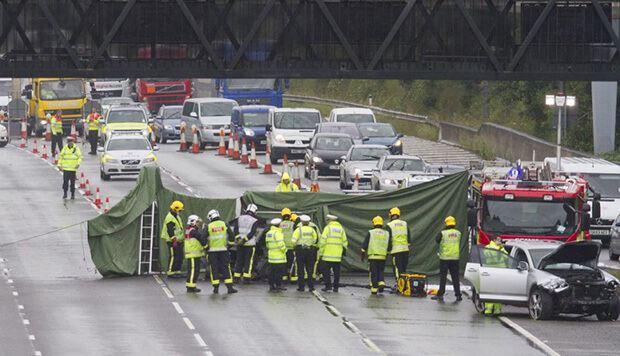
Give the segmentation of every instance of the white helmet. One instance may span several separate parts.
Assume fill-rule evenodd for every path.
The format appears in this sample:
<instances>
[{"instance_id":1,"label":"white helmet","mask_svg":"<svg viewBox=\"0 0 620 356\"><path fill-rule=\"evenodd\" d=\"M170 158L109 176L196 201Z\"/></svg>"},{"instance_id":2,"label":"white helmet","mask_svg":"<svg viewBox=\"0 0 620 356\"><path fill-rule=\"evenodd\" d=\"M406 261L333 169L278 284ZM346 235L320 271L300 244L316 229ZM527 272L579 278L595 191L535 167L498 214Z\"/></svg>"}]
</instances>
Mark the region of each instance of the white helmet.
<instances>
[{"instance_id":1,"label":"white helmet","mask_svg":"<svg viewBox=\"0 0 620 356\"><path fill-rule=\"evenodd\" d=\"M282 221L283 220L279 218L275 218L271 220L270 223L273 226L279 226L279 225Z\"/></svg>"},{"instance_id":2,"label":"white helmet","mask_svg":"<svg viewBox=\"0 0 620 356\"><path fill-rule=\"evenodd\" d=\"M251 204L246 208L246 212L254 214L256 214L258 208L255 204Z\"/></svg>"},{"instance_id":3,"label":"white helmet","mask_svg":"<svg viewBox=\"0 0 620 356\"><path fill-rule=\"evenodd\" d=\"M46 116L47 119L51 119L52 115L49 113L47 113Z\"/></svg>"},{"instance_id":4,"label":"white helmet","mask_svg":"<svg viewBox=\"0 0 620 356\"><path fill-rule=\"evenodd\" d=\"M213 209L208 212L208 218L211 222L212 221L216 218L219 218L220 216L218 211L214 209Z\"/></svg>"},{"instance_id":5,"label":"white helmet","mask_svg":"<svg viewBox=\"0 0 620 356\"><path fill-rule=\"evenodd\" d=\"M195 226L197 222L201 221L201 218L199 216L195 215L190 215L188 218L187 223L188 225Z\"/></svg>"}]
</instances>

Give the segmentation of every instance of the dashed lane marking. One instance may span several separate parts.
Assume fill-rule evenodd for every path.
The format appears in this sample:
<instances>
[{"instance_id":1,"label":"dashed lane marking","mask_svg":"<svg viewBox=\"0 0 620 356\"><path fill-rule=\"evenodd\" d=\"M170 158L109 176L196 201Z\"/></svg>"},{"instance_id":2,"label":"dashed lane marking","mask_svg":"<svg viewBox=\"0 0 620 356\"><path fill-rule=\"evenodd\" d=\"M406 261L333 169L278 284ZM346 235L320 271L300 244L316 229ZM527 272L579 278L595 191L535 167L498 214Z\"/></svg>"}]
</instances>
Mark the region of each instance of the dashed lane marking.
<instances>
[{"instance_id":1,"label":"dashed lane marking","mask_svg":"<svg viewBox=\"0 0 620 356\"><path fill-rule=\"evenodd\" d=\"M32 341L36 340L35 336L33 335L29 335L29 340L33 340Z\"/></svg>"},{"instance_id":2,"label":"dashed lane marking","mask_svg":"<svg viewBox=\"0 0 620 356\"><path fill-rule=\"evenodd\" d=\"M164 292L165 292L169 299L170 298L174 298L174 296L171 291L170 291L168 287L163 287Z\"/></svg>"},{"instance_id":3,"label":"dashed lane marking","mask_svg":"<svg viewBox=\"0 0 620 356\"><path fill-rule=\"evenodd\" d=\"M35 351L35 356L42 356L42 353L39 351Z\"/></svg>"},{"instance_id":4,"label":"dashed lane marking","mask_svg":"<svg viewBox=\"0 0 620 356\"><path fill-rule=\"evenodd\" d=\"M178 302L172 302L173 305L176 310L179 314L185 314L181 307L180 306Z\"/></svg>"},{"instance_id":5,"label":"dashed lane marking","mask_svg":"<svg viewBox=\"0 0 620 356\"><path fill-rule=\"evenodd\" d=\"M191 321L186 317L184 317L182 318L185 323L190 330L195 330L195 328Z\"/></svg>"},{"instance_id":6,"label":"dashed lane marking","mask_svg":"<svg viewBox=\"0 0 620 356\"><path fill-rule=\"evenodd\" d=\"M550 347L542 341L514 322L505 316L501 316L497 318L505 325L511 328L522 335L531 342L548 355L553 356L560 356L560 354L555 351Z\"/></svg>"},{"instance_id":7,"label":"dashed lane marking","mask_svg":"<svg viewBox=\"0 0 620 356\"><path fill-rule=\"evenodd\" d=\"M13 296L17 296L20 294L16 291L12 292Z\"/></svg>"},{"instance_id":8,"label":"dashed lane marking","mask_svg":"<svg viewBox=\"0 0 620 356\"><path fill-rule=\"evenodd\" d=\"M28 319L23 319L23 324L26 325L30 325L30 323Z\"/></svg>"}]
</instances>

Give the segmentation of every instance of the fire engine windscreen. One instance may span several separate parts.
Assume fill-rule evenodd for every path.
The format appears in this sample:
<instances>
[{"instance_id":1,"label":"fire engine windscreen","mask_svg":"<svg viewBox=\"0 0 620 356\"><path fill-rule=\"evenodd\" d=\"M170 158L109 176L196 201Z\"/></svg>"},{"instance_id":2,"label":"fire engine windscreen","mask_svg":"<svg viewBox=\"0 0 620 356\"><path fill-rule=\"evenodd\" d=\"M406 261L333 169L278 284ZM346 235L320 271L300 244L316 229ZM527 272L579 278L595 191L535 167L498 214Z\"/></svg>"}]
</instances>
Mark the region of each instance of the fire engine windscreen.
<instances>
[{"instance_id":1,"label":"fire engine windscreen","mask_svg":"<svg viewBox=\"0 0 620 356\"><path fill-rule=\"evenodd\" d=\"M483 207L482 214L482 229L487 233L497 233L517 235L521 234L526 235L535 235L558 236L571 235L575 230L576 214L569 202L557 201L550 202L534 201L523 201L487 200Z\"/></svg>"}]
</instances>

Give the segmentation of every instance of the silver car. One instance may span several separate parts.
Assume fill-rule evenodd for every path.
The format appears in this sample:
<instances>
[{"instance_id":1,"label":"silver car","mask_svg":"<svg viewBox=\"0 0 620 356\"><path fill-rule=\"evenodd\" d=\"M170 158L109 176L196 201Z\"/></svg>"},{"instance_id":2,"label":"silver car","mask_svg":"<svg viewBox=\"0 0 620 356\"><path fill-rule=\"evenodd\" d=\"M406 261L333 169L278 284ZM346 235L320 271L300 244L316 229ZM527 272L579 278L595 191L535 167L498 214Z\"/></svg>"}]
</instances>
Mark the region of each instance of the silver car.
<instances>
[{"instance_id":1,"label":"silver car","mask_svg":"<svg viewBox=\"0 0 620 356\"><path fill-rule=\"evenodd\" d=\"M389 150L386 146L380 145L374 145L354 144L349 150L346 155L341 157L340 170L340 189L350 189L354 182L355 176L358 175L360 185L370 185L372 173L372 169L377 165L377 163L382 157L390 154Z\"/></svg>"},{"instance_id":2,"label":"silver car","mask_svg":"<svg viewBox=\"0 0 620 356\"><path fill-rule=\"evenodd\" d=\"M4 125L0 124L0 147L5 147L9 142L8 132L6 127Z\"/></svg>"},{"instance_id":3,"label":"silver car","mask_svg":"<svg viewBox=\"0 0 620 356\"><path fill-rule=\"evenodd\" d=\"M113 176L128 175L137 175L144 166L156 166L157 158L154 152L160 149L156 146L152 147L148 139L139 133L114 133L106 142L104 146L98 148L100 155L100 175L102 180L107 181Z\"/></svg>"},{"instance_id":4,"label":"silver car","mask_svg":"<svg viewBox=\"0 0 620 356\"><path fill-rule=\"evenodd\" d=\"M424 173L427 166L425 162L420 158L415 156L399 155L389 155L381 158L377 164L372 170L371 185L374 190L392 190L397 189L399 185L405 178L417 173Z\"/></svg>"},{"instance_id":5,"label":"silver car","mask_svg":"<svg viewBox=\"0 0 620 356\"><path fill-rule=\"evenodd\" d=\"M601 247L600 243L592 241L581 241L564 244L557 241L533 240L511 240L505 245L508 255L496 249L490 249L480 245L473 246L464 276L473 285L473 300L476 310L481 314L484 310L484 302L494 302L528 308L531 319L539 320L548 319L560 313L586 315L596 315L599 320L616 320L620 314L620 303L616 291L619 284L619 280L597 267Z\"/></svg>"}]
</instances>

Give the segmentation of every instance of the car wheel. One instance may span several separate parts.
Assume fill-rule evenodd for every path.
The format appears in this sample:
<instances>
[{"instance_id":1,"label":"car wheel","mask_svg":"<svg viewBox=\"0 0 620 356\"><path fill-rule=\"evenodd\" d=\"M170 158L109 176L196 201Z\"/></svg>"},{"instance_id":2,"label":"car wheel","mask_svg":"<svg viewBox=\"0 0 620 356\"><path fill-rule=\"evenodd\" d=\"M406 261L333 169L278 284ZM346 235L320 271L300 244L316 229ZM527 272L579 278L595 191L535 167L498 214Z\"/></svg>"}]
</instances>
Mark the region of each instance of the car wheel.
<instances>
[{"instance_id":1,"label":"car wheel","mask_svg":"<svg viewBox=\"0 0 620 356\"><path fill-rule=\"evenodd\" d=\"M1 144L0 142L0 147L4 147L9 143L7 142L2 142Z\"/></svg>"},{"instance_id":2,"label":"car wheel","mask_svg":"<svg viewBox=\"0 0 620 356\"><path fill-rule=\"evenodd\" d=\"M346 186L343 180L342 181L342 177L339 182L340 189L346 189Z\"/></svg>"},{"instance_id":3,"label":"car wheel","mask_svg":"<svg viewBox=\"0 0 620 356\"><path fill-rule=\"evenodd\" d=\"M475 289L476 288L472 288L472 301L474 305L474 307L477 313L482 314L484 314L485 308L484 309L484 304L480 299L479 295Z\"/></svg>"},{"instance_id":4,"label":"car wheel","mask_svg":"<svg viewBox=\"0 0 620 356\"><path fill-rule=\"evenodd\" d=\"M553 298L547 293L538 289L534 289L530 294L528 303L528 307L529 313L531 318L535 320L545 320L550 318L553 314Z\"/></svg>"},{"instance_id":5,"label":"car wheel","mask_svg":"<svg viewBox=\"0 0 620 356\"><path fill-rule=\"evenodd\" d=\"M596 315L599 321L613 321L617 320L620 316L620 301L618 295L614 293L610 302L609 308L607 311L598 313Z\"/></svg>"},{"instance_id":6,"label":"car wheel","mask_svg":"<svg viewBox=\"0 0 620 356\"><path fill-rule=\"evenodd\" d=\"M608 249L609 255L609 259L614 261L618 261L620 256L620 255L613 253L612 247L610 242L609 251Z\"/></svg>"},{"instance_id":7,"label":"car wheel","mask_svg":"<svg viewBox=\"0 0 620 356\"><path fill-rule=\"evenodd\" d=\"M278 158L275 153L274 153L272 149L270 152L270 160L272 164L277 164L278 162Z\"/></svg>"},{"instance_id":8,"label":"car wheel","mask_svg":"<svg viewBox=\"0 0 620 356\"><path fill-rule=\"evenodd\" d=\"M110 179L110 175L105 174L103 170L100 170L100 175L101 179L105 181L109 181Z\"/></svg>"}]
</instances>

